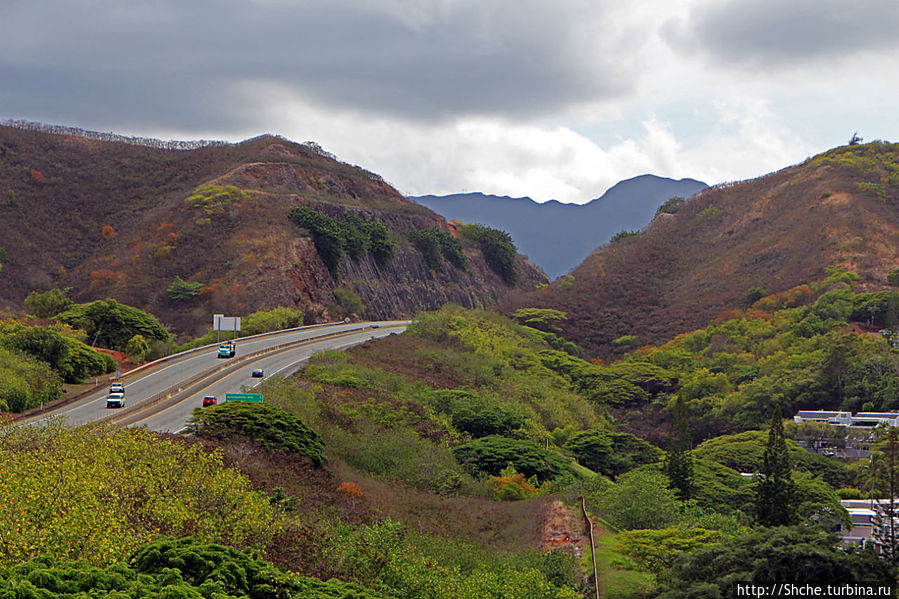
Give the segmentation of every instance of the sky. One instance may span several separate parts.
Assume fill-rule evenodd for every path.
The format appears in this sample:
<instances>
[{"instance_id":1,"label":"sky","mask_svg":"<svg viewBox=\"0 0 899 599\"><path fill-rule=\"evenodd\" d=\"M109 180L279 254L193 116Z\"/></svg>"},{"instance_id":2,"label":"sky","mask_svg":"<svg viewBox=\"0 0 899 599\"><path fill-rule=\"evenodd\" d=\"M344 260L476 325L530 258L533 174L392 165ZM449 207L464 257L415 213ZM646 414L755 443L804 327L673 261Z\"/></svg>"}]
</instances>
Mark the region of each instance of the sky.
<instances>
[{"instance_id":1,"label":"sky","mask_svg":"<svg viewBox=\"0 0 899 599\"><path fill-rule=\"evenodd\" d=\"M314 141L343 161L378 173L405 195L475 192L575 203L588 202L621 180L648 173L671 178L695 178L710 184L758 177L848 142L854 133L867 140L899 141L899 2L893 0L389 0L0 0L0 119L18 119L161 139L238 141L268 132L299 142Z\"/></svg>"}]
</instances>

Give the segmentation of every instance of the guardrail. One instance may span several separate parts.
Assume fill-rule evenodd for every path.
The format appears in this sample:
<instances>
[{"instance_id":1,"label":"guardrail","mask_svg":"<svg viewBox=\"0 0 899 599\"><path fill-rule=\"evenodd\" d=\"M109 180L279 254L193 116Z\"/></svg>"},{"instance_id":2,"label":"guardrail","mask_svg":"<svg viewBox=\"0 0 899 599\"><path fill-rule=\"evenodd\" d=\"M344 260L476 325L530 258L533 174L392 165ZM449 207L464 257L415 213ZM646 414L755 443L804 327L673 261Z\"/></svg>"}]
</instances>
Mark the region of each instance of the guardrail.
<instances>
[{"instance_id":1,"label":"guardrail","mask_svg":"<svg viewBox=\"0 0 899 599\"><path fill-rule=\"evenodd\" d=\"M136 373L189 354L207 350L220 345L221 341L215 343L206 345L169 355L150 362L146 363L123 374L119 379L125 379L132 376ZM334 321L336 322L323 323L308 325L264 333L243 337L234 338L233 341L254 339L308 329L345 324L350 324L343 321Z\"/></svg>"},{"instance_id":2,"label":"guardrail","mask_svg":"<svg viewBox=\"0 0 899 599\"><path fill-rule=\"evenodd\" d=\"M104 388L106 384L98 385L75 396L61 398L37 408L30 409L24 412L12 415L12 421L26 420L44 415L66 405L73 403L91 395ZM120 381L131 378L137 373L190 354L206 351L218 346L221 342L216 342L160 358L131 370L119 377ZM249 354L238 358L238 362L242 362L254 356L292 344L329 337L341 332L355 332L369 328L378 323L368 321L358 324L353 328L284 344ZM285 329L237 338L243 341L311 329L350 324L343 321L321 323ZM235 364L234 360L230 360L219 368L205 372L203 377L217 373ZM403 325L378 325L386 327ZM99 420L105 422L106 418ZM127 407L126 411L132 412Z\"/></svg>"},{"instance_id":3,"label":"guardrail","mask_svg":"<svg viewBox=\"0 0 899 599\"><path fill-rule=\"evenodd\" d=\"M373 327L369 324L350 329L333 332L306 339L296 340L247 354L235 360L230 360L226 363L210 371L205 371L186 381L181 382L151 396L132 408L127 408L99 419L94 422L115 424L120 421L126 420L150 410L171 399L176 398L184 394L191 394L200 389L207 379L213 378L222 373L229 374L242 368L244 363L255 359L261 356L286 351L300 345L320 341L324 339L353 334ZM388 325L381 328L390 328L406 325Z\"/></svg>"}]
</instances>

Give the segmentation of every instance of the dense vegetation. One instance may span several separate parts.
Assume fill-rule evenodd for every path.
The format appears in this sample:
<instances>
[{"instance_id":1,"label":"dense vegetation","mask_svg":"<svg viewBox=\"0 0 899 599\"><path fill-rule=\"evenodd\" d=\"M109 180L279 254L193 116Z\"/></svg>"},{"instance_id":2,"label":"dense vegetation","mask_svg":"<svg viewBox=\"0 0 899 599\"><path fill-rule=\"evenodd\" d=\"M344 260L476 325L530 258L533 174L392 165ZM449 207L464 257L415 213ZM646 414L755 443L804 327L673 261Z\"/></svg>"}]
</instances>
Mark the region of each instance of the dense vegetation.
<instances>
[{"instance_id":1,"label":"dense vegetation","mask_svg":"<svg viewBox=\"0 0 899 599\"><path fill-rule=\"evenodd\" d=\"M707 327L680 335L659 346L643 346L624 355L622 361L607 363L595 359L593 365L559 351L539 351L541 362L567 378L585 397L629 414L636 431L642 422L653 422L653 414L665 414L676 396L687 406L696 440L764 426L776 404L782 404L785 418L799 409L839 409L853 411L891 410L899 404L899 354L895 351L896 327L899 322L899 295L896 291L856 292L851 288L859 276L832 267L821 284L803 285L770 296L758 286L746 291L745 309L728 310ZM547 332L559 329L568 318L541 316L546 309L520 309L514 314Z\"/></svg>"},{"instance_id":2,"label":"dense vegetation","mask_svg":"<svg viewBox=\"0 0 899 599\"><path fill-rule=\"evenodd\" d=\"M888 319L891 296L853 293L845 284L832 283L794 307L783 307L777 297L761 297L750 310L664 346L636 350L619 363L595 364L574 356L579 351L552 332L518 324L494 313L450 307L418 315L408 332L343 352L320 352L296 378L265 381L266 404L223 404L195 412L196 441L165 441L142 431L3 428L0 498L24 518L5 518L0 534L17 548L2 561L11 580L28 579L31 585L69 593L89 577L109 581L110 590L139 589L150 597L166 588L251 598L268 583L283 596L572 597L583 591L584 565L564 553L528 554L533 537L520 536L508 546L497 541L519 521L534 522L541 498L555 494L572 503L578 495L607 528L597 547L605 597L641 596L657 588L669 594L710 584L708 561L691 561L693 556L744 555L756 523L761 485L740 472L765 472L771 447L768 431L751 430L713 438L689 450L691 490L684 496L672 485L663 450L624 430L619 416L634 408L665 413L675 398L689 408L687 425L715 430L697 409L708 389L738 393L731 375L771 373L757 363L778 351L735 352L740 360L720 355L754 338L749 332L731 345L713 337L723 331L757 331L765 324L767 349L799 348L816 337L796 335L797 324L835 304L849 316L864 313L874 327ZM858 575L871 556L836 552L824 531L846 521L835 488L871 486L863 471L807 451L783 438L793 523L811 528L784 533L785 542L810 547L845 580L881 581L879 564L867 579ZM565 315L544 310L521 312L518 319L551 330ZM284 573L233 548L249 548L272 562L325 582ZM796 357L772 362L771 369L809 363ZM852 334L863 344L886 344L880 336ZM280 321L286 314L261 314L250 322ZM784 432L797 438L815 432L791 425ZM717 385L697 384L696 371L708 378L724 377ZM830 324L836 331L846 325L835 317ZM168 541L160 536L195 538Z\"/></svg>"},{"instance_id":3,"label":"dense vegetation","mask_svg":"<svg viewBox=\"0 0 899 599\"><path fill-rule=\"evenodd\" d=\"M331 580L327 582L280 571L272 565L231 547L200 543L190 537L178 540L163 539L141 546L126 562L100 567L86 560L65 560L49 556L34 558L12 566L0 566L0 596L13 596L25 599L41 599L49 596L66 599L89 597L98 599L128 597L154 598L187 597L214 597L218 599L264 599L272 597L315 599L378 599L383 595L356 585Z\"/></svg>"},{"instance_id":4,"label":"dense vegetation","mask_svg":"<svg viewBox=\"0 0 899 599\"><path fill-rule=\"evenodd\" d=\"M98 565L125 561L136 548L162 534L195 537L200 540L242 547L264 547L278 531L280 522L268 499L250 488L249 481L234 469L224 468L220 454L204 452L200 446L164 441L141 429L65 428L58 423L43 428L7 426L0 428L0 497L6 510L0 521L0 562L9 563L48 554L67 559L86 559Z\"/></svg>"},{"instance_id":5,"label":"dense vegetation","mask_svg":"<svg viewBox=\"0 0 899 599\"><path fill-rule=\"evenodd\" d=\"M62 383L76 383L87 377L112 371L116 366L115 360L88 347L83 341L85 334L65 325L43 326L27 326L15 321L0 321L0 411L20 412L57 399L63 392Z\"/></svg>"},{"instance_id":6,"label":"dense vegetation","mask_svg":"<svg viewBox=\"0 0 899 599\"><path fill-rule=\"evenodd\" d=\"M305 206L296 206L289 212L289 219L295 226L309 231L319 255L333 277L337 278L340 261L345 253L357 261L368 252L378 264L385 266L391 262L396 254L397 240L381 222L373 220L365 220L355 214L347 214L340 222L321 212Z\"/></svg>"},{"instance_id":7,"label":"dense vegetation","mask_svg":"<svg viewBox=\"0 0 899 599\"><path fill-rule=\"evenodd\" d=\"M428 229L416 229L408 231L406 235L411 244L423 254L429 268L438 271L444 259L457 268L463 270L467 268L468 260L464 252L461 242L450 234L435 228Z\"/></svg>"},{"instance_id":8,"label":"dense vegetation","mask_svg":"<svg viewBox=\"0 0 899 599\"><path fill-rule=\"evenodd\" d=\"M463 236L475 242L480 248L489 267L496 273L509 285L515 284L520 275L516 258L517 249L509 233L478 224L461 224L458 229Z\"/></svg>"}]
</instances>

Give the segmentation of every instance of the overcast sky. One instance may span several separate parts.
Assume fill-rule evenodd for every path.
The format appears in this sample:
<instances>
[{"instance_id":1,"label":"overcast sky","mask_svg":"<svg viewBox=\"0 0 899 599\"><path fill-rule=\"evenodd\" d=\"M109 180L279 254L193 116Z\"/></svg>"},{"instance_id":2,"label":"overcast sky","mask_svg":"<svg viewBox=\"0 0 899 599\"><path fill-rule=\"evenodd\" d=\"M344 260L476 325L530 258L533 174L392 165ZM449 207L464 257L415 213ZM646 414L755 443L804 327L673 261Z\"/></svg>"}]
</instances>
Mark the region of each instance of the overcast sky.
<instances>
[{"instance_id":1,"label":"overcast sky","mask_svg":"<svg viewBox=\"0 0 899 599\"><path fill-rule=\"evenodd\" d=\"M342 160L376 172L406 195L470 191L581 203L597 197L617 181L646 173L715 183L759 176L847 142L854 132L867 140L899 141L899 2L893 0L379 0L0 0L0 119L19 119L164 139L218 139L237 141L263 133L277 133L295 141L315 141Z\"/></svg>"}]
</instances>

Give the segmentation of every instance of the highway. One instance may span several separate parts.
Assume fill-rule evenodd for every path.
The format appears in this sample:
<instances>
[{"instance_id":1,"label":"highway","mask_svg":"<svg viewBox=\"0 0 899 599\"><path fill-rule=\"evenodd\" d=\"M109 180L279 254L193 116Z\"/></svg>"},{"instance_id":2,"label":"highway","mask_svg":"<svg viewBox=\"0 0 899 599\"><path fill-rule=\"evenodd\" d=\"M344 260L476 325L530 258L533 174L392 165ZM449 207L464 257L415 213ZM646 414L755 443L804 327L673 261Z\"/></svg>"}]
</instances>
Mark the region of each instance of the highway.
<instances>
[{"instance_id":1,"label":"highway","mask_svg":"<svg viewBox=\"0 0 899 599\"><path fill-rule=\"evenodd\" d=\"M164 359L133 374L125 373L126 405L120 409L106 409L106 389L47 414L24 421L30 424L41 424L51 418L63 417L69 426L103 421L125 426L145 426L151 430L162 432L176 432L181 430L195 407L200 407L204 395L214 395L222 401L226 393L239 393L259 384L264 379L250 377L252 370L262 368L266 378L276 374L289 375L299 369L302 363L317 351L343 348L405 330L410 321L386 321L375 323L353 323L306 327L278 333L237 340L237 356L229 359L217 359L217 346L200 349Z\"/></svg>"}]
</instances>

